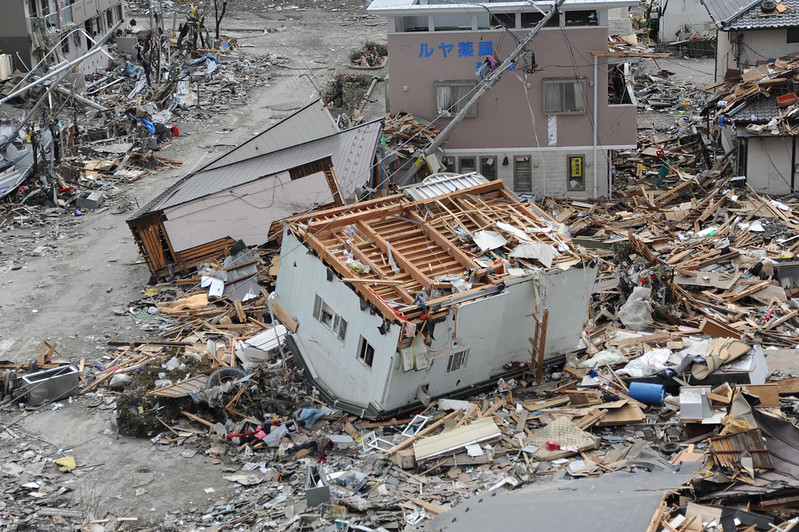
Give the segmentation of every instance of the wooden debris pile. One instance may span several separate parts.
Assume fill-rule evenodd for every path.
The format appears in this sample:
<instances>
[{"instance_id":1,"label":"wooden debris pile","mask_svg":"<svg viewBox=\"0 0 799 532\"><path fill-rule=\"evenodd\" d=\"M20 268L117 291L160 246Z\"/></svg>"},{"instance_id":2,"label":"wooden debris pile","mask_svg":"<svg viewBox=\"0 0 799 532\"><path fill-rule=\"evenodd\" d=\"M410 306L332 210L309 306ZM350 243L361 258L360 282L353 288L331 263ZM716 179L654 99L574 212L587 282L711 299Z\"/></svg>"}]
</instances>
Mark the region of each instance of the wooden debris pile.
<instances>
[{"instance_id":1,"label":"wooden debris pile","mask_svg":"<svg viewBox=\"0 0 799 532\"><path fill-rule=\"evenodd\" d=\"M727 180L713 179L709 173L682 181L668 191L653 190L644 185L638 187L637 194L618 202L550 200L546 203L555 218L570 227L575 242L593 250L606 261L595 290L595 317L597 324L612 319L635 287L650 287L654 321L652 325L656 330L673 331L680 326L697 327L713 323L724 323L731 335L744 336L766 345L793 347L799 338L799 322L793 298L799 292L792 268L799 249L799 221L795 213L799 204L792 197L780 201L746 190L730 188Z\"/></svg>"},{"instance_id":2,"label":"wooden debris pile","mask_svg":"<svg viewBox=\"0 0 799 532\"><path fill-rule=\"evenodd\" d=\"M387 115L384 128L384 138L389 151L387 155L396 154L397 160L391 163L392 169L401 167L410 160L423 156L424 149L434 141L440 130L431 128L429 123L405 112Z\"/></svg>"},{"instance_id":3,"label":"wooden debris pile","mask_svg":"<svg viewBox=\"0 0 799 532\"><path fill-rule=\"evenodd\" d=\"M721 128L729 126L734 123L736 128L745 129L750 135L794 135L798 133L797 124L799 120L799 99L796 93L796 82L799 75L799 54L792 54L772 61L760 61L754 66L740 70L727 70L723 80L702 88L707 91L715 91L709 98L701 114L709 117L716 126Z\"/></svg>"}]
</instances>

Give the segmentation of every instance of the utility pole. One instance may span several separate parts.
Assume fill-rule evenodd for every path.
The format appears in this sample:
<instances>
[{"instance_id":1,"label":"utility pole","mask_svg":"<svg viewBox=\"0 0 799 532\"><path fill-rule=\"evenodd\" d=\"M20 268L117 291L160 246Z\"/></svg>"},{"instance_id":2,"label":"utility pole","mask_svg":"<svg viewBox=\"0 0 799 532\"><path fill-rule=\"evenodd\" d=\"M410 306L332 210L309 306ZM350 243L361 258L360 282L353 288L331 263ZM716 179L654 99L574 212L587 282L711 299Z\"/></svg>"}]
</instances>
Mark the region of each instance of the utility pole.
<instances>
[{"instance_id":1,"label":"utility pole","mask_svg":"<svg viewBox=\"0 0 799 532\"><path fill-rule=\"evenodd\" d=\"M479 88L468 102L461 109L450 122L423 152L419 159L433 154L448 137L452 131L462 120L473 105L499 80L501 76L525 51L529 43L535 36L559 10L565 0L555 0L549 10L545 13L539 9L544 16L527 34L519 43L515 50L492 72L481 82ZM398 182L401 185L409 183L417 173L421 161L417 160L403 173Z\"/></svg>"}]
</instances>

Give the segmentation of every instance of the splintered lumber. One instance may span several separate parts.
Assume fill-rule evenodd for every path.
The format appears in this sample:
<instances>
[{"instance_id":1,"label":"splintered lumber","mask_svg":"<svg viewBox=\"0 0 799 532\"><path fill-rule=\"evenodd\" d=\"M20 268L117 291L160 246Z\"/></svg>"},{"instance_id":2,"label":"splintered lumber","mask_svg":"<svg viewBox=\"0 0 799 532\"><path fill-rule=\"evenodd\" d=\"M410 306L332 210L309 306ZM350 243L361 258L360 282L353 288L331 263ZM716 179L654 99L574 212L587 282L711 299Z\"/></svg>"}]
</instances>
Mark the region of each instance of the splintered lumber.
<instances>
[{"instance_id":1,"label":"splintered lumber","mask_svg":"<svg viewBox=\"0 0 799 532\"><path fill-rule=\"evenodd\" d=\"M415 504L421 507L428 512L434 515L439 515L447 511L447 508L442 507L428 502L414 497L409 497L409 500Z\"/></svg>"},{"instance_id":2,"label":"splintered lumber","mask_svg":"<svg viewBox=\"0 0 799 532\"><path fill-rule=\"evenodd\" d=\"M710 317L705 316L700 323L699 327L700 331L711 336L719 338L741 338L742 332L730 326Z\"/></svg>"},{"instance_id":3,"label":"splintered lumber","mask_svg":"<svg viewBox=\"0 0 799 532\"><path fill-rule=\"evenodd\" d=\"M207 426L207 427L212 428L214 427L214 424L204 419L189 412L185 411L181 411L181 414L192 420Z\"/></svg>"},{"instance_id":4,"label":"splintered lumber","mask_svg":"<svg viewBox=\"0 0 799 532\"><path fill-rule=\"evenodd\" d=\"M403 449L405 449L419 439L426 436L443 425L446 420L451 419L461 412L460 410L456 410L425 428L415 435L401 442L390 449L384 455L388 457Z\"/></svg>"}]
</instances>

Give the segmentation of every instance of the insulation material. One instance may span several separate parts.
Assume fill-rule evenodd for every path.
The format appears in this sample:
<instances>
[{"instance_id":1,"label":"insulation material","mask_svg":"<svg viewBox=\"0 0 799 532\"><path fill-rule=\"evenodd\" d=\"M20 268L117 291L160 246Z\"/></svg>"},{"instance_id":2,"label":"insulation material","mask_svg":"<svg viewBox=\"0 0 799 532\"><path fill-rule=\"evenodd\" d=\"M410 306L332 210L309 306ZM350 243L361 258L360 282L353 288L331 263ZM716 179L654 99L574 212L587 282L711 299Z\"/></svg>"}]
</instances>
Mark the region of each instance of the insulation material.
<instances>
[{"instance_id":1,"label":"insulation material","mask_svg":"<svg viewBox=\"0 0 799 532\"><path fill-rule=\"evenodd\" d=\"M495 231L477 231L472 235L472 239L482 252L499 248L505 245L507 241L501 234Z\"/></svg>"},{"instance_id":2,"label":"insulation material","mask_svg":"<svg viewBox=\"0 0 799 532\"><path fill-rule=\"evenodd\" d=\"M548 268L551 267L554 259L560 256L560 253L552 246L548 244L540 242L526 242L519 245L509 253L509 257L514 258L521 258L538 260L543 265Z\"/></svg>"},{"instance_id":3,"label":"insulation material","mask_svg":"<svg viewBox=\"0 0 799 532\"><path fill-rule=\"evenodd\" d=\"M540 447L533 455L536 460L552 460L573 455L579 452L595 448L595 442L591 435L581 429L573 422L566 417L556 419L546 427L533 431L526 443ZM552 450L547 450L547 442L556 442L560 448Z\"/></svg>"}]
</instances>

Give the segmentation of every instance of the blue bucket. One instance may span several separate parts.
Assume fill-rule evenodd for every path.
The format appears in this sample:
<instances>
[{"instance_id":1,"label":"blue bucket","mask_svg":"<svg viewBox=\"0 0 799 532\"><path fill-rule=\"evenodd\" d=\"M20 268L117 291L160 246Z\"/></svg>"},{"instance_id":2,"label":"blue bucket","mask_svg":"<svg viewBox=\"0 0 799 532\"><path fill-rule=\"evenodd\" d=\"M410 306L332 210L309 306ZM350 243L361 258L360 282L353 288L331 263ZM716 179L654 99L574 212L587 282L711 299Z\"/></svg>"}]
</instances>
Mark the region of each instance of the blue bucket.
<instances>
[{"instance_id":1,"label":"blue bucket","mask_svg":"<svg viewBox=\"0 0 799 532\"><path fill-rule=\"evenodd\" d=\"M632 382L629 387L629 396L647 405L662 405L664 402L665 393L664 386L660 384L647 383L643 382Z\"/></svg>"}]
</instances>

